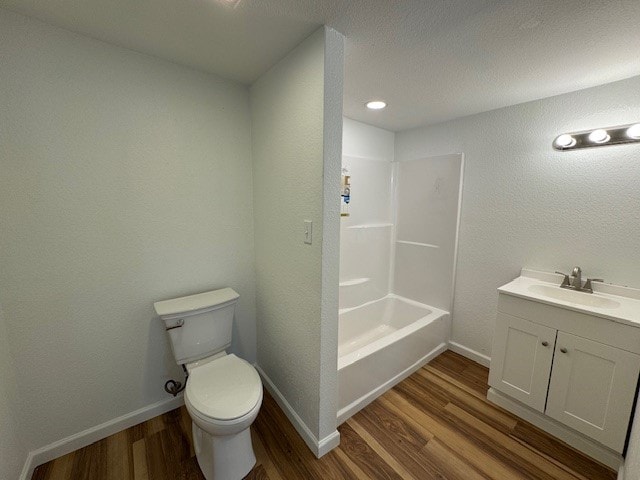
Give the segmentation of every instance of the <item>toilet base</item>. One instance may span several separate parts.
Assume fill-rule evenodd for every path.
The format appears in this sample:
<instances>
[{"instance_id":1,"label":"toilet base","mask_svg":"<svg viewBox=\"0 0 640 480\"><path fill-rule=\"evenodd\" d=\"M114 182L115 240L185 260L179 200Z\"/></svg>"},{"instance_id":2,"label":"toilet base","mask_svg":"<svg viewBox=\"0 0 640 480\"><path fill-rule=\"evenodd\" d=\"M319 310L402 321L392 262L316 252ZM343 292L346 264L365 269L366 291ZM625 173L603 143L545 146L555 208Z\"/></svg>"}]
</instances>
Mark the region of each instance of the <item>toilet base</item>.
<instances>
[{"instance_id":1,"label":"toilet base","mask_svg":"<svg viewBox=\"0 0 640 480\"><path fill-rule=\"evenodd\" d=\"M256 462L255 456L252 445L249 427L236 434L221 436L214 436L203 430L194 423L192 425L194 448L199 466L206 480L241 480L251 471Z\"/></svg>"}]
</instances>

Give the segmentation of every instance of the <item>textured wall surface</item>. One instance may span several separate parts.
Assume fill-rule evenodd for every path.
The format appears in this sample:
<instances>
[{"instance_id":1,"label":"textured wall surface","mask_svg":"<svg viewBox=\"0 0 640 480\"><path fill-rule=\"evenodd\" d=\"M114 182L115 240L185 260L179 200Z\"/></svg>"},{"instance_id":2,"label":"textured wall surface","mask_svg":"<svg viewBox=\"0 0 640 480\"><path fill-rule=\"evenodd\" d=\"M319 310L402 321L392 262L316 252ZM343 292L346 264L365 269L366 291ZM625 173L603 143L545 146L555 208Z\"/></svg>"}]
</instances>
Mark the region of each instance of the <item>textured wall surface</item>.
<instances>
[{"instance_id":1,"label":"textured wall surface","mask_svg":"<svg viewBox=\"0 0 640 480\"><path fill-rule=\"evenodd\" d=\"M22 412L17 394L16 369L11 355L4 318L0 307L0 479L14 479L18 478L23 465L26 459L27 453L19 427L22 416Z\"/></svg>"},{"instance_id":2,"label":"textured wall surface","mask_svg":"<svg viewBox=\"0 0 640 480\"><path fill-rule=\"evenodd\" d=\"M34 449L168 397L162 387L167 378L183 375L173 359L164 329L153 311L153 301L228 286L240 292L233 351L253 362L255 355L255 320L250 122L248 90L243 86L73 34L0 10L1 107L0 112L0 295L15 363L20 366L19 394L25 410L26 447Z\"/></svg>"},{"instance_id":3,"label":"textured wall surface","mask_svg":"<svg viewBox=\"0 0 640 480\"><path fill-rule=\"evenodd\" d=\"M340 181L343 127L342 118L343 106L344 52L344 37L333 29L324 27L324 93L323 116L323 216L322 245L322 284L320 342L319 429L318 436L320 440L337 433L337 358L338 336L338 299L340 231Z\"/></svg>"},{"instance_id":4,"label":"textured wall surface","mask_svg":"<svg viewBox=\"0 0 640 480\"><path fill-rule=\"evenodd\" d=\"M251 88L252 136L253 145L257 323L258 327L258 363L315 436L319 435L321 368L321 320L323 229L323 191L325 55L324 29L320 29L258 80ZM303 243L303 220L313 220L313 245Z\"/></svg>"},{"instance_id":5,"label":"textured wall surface","mask_svg":"<svg viewBox=\"0 0 640 480\"><path fill-rule=\"evenodd\" d=\"M393 132L376 127L344 117L343 122L343 155L366 158L381 159L391 162L394 160L395 136Z\"/></svg>"}]
</instances>

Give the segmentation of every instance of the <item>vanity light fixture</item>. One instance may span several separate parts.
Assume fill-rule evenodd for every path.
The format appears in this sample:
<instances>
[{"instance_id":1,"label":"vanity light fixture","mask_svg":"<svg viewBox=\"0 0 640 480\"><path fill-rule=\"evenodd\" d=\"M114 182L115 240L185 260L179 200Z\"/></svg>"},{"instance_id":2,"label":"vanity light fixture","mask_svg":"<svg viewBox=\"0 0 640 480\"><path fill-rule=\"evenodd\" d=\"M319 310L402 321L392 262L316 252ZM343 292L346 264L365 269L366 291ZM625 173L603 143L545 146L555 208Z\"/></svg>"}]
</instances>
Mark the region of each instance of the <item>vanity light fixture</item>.
<instances>
[{"instance_id":1,"label":"vanity light fixture","mask_svg":"<svg viewBox=\"0 0 640 480\"><path fill-rule=\"evenodd\" d=\"M555 150L563 151L577 149L631 143L640 143L640 123L612 127L602 128L571 133L562 134L555 138L552 145Z\"/></svg>"},{"instance_id":2,"label":"vanity light fixture","mask_svg":"<svg viewBox=\"0 0 640 480\"><path fill-rule=\"evenodd\" d=\"M383 109L387 106L386 102L379 100L373 100L375 101L370 101L365 104L368 109L375 110L379 110Z\"/></svg>"}]
</instances>

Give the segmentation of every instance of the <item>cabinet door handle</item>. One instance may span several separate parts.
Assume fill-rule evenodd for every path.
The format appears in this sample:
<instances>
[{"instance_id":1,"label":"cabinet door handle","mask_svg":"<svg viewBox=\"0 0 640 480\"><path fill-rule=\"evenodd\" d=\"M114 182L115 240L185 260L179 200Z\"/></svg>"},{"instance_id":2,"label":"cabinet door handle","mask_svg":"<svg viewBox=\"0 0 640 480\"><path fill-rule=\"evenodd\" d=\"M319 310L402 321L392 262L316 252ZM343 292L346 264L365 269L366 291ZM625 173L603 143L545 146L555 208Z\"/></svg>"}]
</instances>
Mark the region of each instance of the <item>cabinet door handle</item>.
<instances>
[{"instance_id":1,"label":"cabinet door handle","mask_svg":"<svg viewBox=\"0 0 640 480\"><path fill-rule=\"evenodd\" d=\"M547 347L549 344L547 341L542 341L542 346Z\"/></svg>"},{"instance_id":2,"label":"cabinet door handle","mask_svg":"<svg viewBox=\"0 0 640 480\"><path fill-rule=\"evenodd\" d=\"M561 352L566 354L568 351L567 349L563 347L564 348L560 348L560 350Z\"/></svg>"}]
</instances>

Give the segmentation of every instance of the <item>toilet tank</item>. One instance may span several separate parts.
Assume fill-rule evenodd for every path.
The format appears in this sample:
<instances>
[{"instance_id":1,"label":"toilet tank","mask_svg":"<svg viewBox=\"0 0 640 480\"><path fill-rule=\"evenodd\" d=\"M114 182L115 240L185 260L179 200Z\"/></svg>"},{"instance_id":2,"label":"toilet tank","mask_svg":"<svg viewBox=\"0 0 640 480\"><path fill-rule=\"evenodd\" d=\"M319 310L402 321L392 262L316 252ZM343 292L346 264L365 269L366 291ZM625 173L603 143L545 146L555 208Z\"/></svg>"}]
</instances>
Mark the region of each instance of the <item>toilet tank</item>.
<instances>
[{"instance_id":1,"label":"toilet tank","mask_svg":"<svg viewBox=\"0 0 640 480\"><path fill-rule=\"evenodd\" d=\"M222 351L231 345L233 317L236 303L239 296L231 287L153 303L156 312L164 322L166 330L169 335L174 356L178 364L189 363L212 355Z\"/></svg>"}]
</instances>

